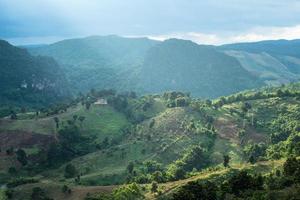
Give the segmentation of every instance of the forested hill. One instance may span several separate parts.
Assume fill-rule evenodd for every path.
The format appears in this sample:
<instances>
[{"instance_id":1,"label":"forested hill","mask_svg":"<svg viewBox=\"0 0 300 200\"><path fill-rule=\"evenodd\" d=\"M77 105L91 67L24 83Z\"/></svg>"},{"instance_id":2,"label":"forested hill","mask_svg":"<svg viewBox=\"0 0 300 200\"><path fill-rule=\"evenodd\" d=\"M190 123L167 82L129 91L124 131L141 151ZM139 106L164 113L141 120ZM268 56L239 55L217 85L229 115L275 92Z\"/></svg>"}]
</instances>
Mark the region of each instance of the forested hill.
<instances>
[{"instance_id":1,"label":"forested hill","mask_svg":"<svg viewBox=\"0 0 300 200\"><path fill-rule=\"evenodd\" d=\"M216 50L214 46L198 45L190 41L171 39L163 42L155 46L148 51L141 71L141 83L143 84L143 88L148 92L161 92L167 90L173 90L190 91L194 96L210 97L214 97L231 94L235 92L251 88L259 87L263 84L258 78L244 69L236 59Z\"/></svg>"},{"instance_id":2,"label":"forested hill","mask_svg":"<svg viewBox=\"0 0 300 200\"><path fill-rule=\"evenodd\" d=\"M157 41L146 39L148 38L125 38L113 35L107 36L92 36L84 38L76 39L71 39L65 40L49 45L33 48L35 47L29 48L30 52L35 55L41 55L50 56L54 58L61 64L64 66L83 67L81 66L96 67L103 67L124 68L139 64L143 59L145 53L149 48L158 43Z\"/></svg>"},{"instance_id":3,"label":"forested hill","mask_svg":"<svg viewBox=\"0 0 300 200\"><path fill-rule=\"evenodd\" d=\"M7 41L0 40L0 94L1 108L7 104L10 106L27 106L31 105L36 107L44 105L48 105L62 99L70 94L68 88L68 84L62 71L59 66L53 58L39 56L35 57L30 55L27 50L12 46Z\"/></svg>"},{"instance_id":4,"label":"forested hill","mask_svg":"<svg viewBox=\"0 0 300 200\"><path fill-rule=\"evenodd\" d=\"M125 89L129 89L129 87L125 88L121 86L124 84L132 86L131 84L135 79L136 70L140 67L142 63L147 50L159 42L143 38L124 38L112 35L110 36L93 36L84 38L64 40L53 44L35 48L33 47L27 49L34 55L38 55L51 56L59 62L63 68L72 86L73 91L76 93L79 91L86 92L92 88L99 89L108 89L112 88L120 90Z\"/></svg>"}]
</instances>

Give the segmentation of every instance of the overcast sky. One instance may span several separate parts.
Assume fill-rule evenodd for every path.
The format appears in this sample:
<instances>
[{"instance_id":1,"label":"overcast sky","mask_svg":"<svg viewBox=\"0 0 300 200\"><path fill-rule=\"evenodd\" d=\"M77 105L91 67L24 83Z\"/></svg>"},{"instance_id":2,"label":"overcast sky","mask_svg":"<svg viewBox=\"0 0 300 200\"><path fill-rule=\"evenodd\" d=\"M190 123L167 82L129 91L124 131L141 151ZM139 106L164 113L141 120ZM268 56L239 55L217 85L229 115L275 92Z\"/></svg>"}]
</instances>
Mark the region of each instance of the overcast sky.
<instances>
[{"instance_id":1,"label":"overcast sky","mask_svg":"<svg viewBox=\"0 0 300 200\"><path fill-rule=\"evenodd\" d=\"M15 44L44 43L53 42L64 38L81 37L92 35L106 35L113 34L132 37L139 36L147 36L151 38L161 40L172 37L187 39L204 44L216 44L273 39L291 39L300 38L300 0L294 0L146 0L26 0L0 0L0 38L5 39Z\"/></svg>"}]
</instances>

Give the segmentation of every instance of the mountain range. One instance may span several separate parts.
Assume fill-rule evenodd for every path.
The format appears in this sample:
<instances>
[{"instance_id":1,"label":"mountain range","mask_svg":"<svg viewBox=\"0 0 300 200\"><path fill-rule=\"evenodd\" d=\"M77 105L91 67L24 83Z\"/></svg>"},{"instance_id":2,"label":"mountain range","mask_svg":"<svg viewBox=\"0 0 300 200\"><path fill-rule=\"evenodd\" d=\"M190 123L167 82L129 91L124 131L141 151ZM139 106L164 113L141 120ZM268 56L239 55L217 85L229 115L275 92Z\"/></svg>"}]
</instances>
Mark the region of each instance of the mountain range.
<instances>
[{"instance_id":1,"label":"mountain range","mask_svg":"<svg viewBox=\"0 0 300 200\"><path fill-rule=\"evenodd\" d=\"M192 93L195 97L212 98L231 94L240 91L270 85L279 85L299 80L300 74L300 40L286 40L231 44L219 46L205 45L200 45L187 40L173 39L162 41L157 41L146 38L128 38L112 35L108 36L92 36L83 38L63 40L49 45L32 45L19 47L14 47L6 42L1 40L1 78L2 82L1 86L10 88L2 88L2 101L16 97L15 93L22 93L21 101L33 101L25 96L21 85L43 85L43 96L46 91L51 91L51 98L46 97L47 100L66 94L70 94L67 90L74 94L81 92L85 93L92 89L114 89L118 91L135 91L139 94L157 93L174 90ZM14 81L14 84L3 84L8 81ZM17 76L17 81L12 77ZM35 92L40 91L35 88Z\"/></svg>"}]
</instances>

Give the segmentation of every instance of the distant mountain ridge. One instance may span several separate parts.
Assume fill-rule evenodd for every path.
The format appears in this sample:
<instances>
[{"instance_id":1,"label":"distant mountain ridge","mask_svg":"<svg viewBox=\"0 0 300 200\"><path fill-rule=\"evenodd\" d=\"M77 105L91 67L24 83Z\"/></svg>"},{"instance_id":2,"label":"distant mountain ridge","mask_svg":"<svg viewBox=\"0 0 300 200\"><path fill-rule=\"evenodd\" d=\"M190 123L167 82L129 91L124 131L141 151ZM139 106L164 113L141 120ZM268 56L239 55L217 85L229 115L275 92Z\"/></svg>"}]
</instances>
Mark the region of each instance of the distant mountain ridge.
<instances>
[{"instance_id":1,"label":"distant mountain ridge","mask_svg":"<svg viewBox=\"0 0 300 200\"><path fill-rule=\"evenodd\" d=\"M224 45L219 47L218 48L226 53L231 56L235 57L241 64L244 68L253 73L258 75L266 84L276 85L284 83L292 82L296 81L300 79L300 40L271 40L269 41L265 41L249 43L240 43Z\"/></svg>"},{"instance_id":2,"label":"distant mountain ridge","mask_svg":"<svg viewBox=\"0 0 300 200\"><path fill-rule=\"evenodd\" d=\"M230 93L261 86L263 84L256 76L242 68L238 61L222 52L218 51L217 47L211 46L199 45L190 41L173 39L162 42L152 40L145 38L126 38L115 36L94 36L85 38L65 40L46 46L28 49L34 55L41 55L50 56L56 59L62 66L76 92L80 91L84 92L92 88L100 89L111 88L123 91L126 90L134 90L141 94L159 92L166 90L181 90L188 91L200 97L213 97L230 94Z\"/></svg>"},{"instance_id":3,"label":"distant mountain ridge","mask_svg":"<svg viewBox=\"0 0 300 200\"><path fill-rule=\"evenodd\" d=\"M175 90L188 91L192 93L196 96L207 97L215 97L233 93L238 91L258 87L263 84L256 77L244 69L236 59L218 51L214 46L198 45L190 41L171 39L163 42L150 49L147 54L141 71L141 78L143 86L147 93L159 93L166 90Z\"/></svg>"},{"instance_id":4,"label":"distant mountain ridge","mask_svg":"<svg viewBox=\"0 0 300 200\"><path fill-rule=\"evenodd\" d=\"M300 39L297 39L293 40L271 40L255 42L241 43L228 44L220 46L221 49L226 49L251 52L252 53L258 53L265 52L269 54L278 55L284 55L298 57L300 58Z\"/></svg>"}]
</instances>

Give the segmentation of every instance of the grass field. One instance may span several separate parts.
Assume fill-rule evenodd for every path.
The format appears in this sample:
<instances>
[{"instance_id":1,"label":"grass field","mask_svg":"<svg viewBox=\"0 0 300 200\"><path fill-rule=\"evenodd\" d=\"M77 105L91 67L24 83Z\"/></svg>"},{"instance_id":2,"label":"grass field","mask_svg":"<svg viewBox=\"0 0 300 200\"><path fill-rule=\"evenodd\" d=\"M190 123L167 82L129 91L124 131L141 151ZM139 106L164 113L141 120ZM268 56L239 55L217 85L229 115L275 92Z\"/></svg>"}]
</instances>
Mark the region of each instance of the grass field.
<instances>
[{"instance_id":1,"label":"grass field","mask_svg":"<svg viewBox=\"0 0 300 200\"><path fill-rule=\"evenodd\" d=\"M118 134L122 128L128 125L127 119L123 114L116 111L110 106L98 106L92 105L90 109L86 110L83 106L79 105L71 108L65 113L61 113L61 114L49 117L45 117L30 119L11 120L7 119L2 119L1 122L0 131L14 131L12 130L30 132L42 134L53 134L57 132L57 130L55 126L54 117L58 117L62 126L68 120L72 120L74 115L86 117L82 124L78 122L80 125L82 132L87 134L96 135L99 139L103 139L104 137Z\"/></svg>"}]
</instances>

